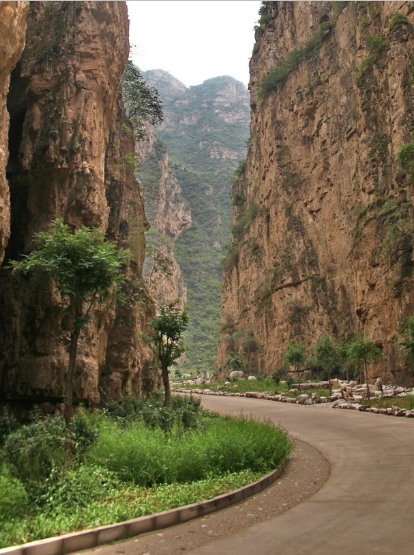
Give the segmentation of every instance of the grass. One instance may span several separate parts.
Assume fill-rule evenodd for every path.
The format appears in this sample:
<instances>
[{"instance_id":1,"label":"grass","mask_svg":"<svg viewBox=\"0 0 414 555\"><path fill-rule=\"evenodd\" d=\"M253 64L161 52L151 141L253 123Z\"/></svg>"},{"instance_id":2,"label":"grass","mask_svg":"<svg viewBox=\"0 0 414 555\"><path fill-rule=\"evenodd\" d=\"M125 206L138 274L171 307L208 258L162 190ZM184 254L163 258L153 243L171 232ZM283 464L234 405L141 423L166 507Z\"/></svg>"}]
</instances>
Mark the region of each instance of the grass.
<instances>
[{"instance_id":1,"label":"grass","mask_svg":"<svg viewBox=\"0 0 414 555\"><path fill-rule=\"evenodd\" d=\"M125 484L113 482L102 497L89 502L85 505L68 507L65 503L41 514L35 514L30 517L16 517L0 525L0 548L6 547L90 528L103 526L164 511L216 497L244 486L258 479L263 474L246 470L238 473L224 475L213 480L209 479L183 484L160 485L152 488L142 488ZM100 480L102 476L94 469L91 475L95 473Z\"/></svg>"},{"instance_id":2,"label":"grass","mask_svg":"<svg viewBox=\"0 0 414 555\"><path fill-rule=\"evenodd\" d=\"M279 466L289 454L292 444L286 433L268 421L260 422L242 416L238 418L222 417L201 410L199 400L183 397L173 397L172 408L165 408L159 400L126 399L120 403L110 403L104 412L84 412L76 417L74 425L75 460L70 468L63 468L64 424L62 417L35 418L32 423L22 427L4 413L0 418L1 441L0 448L0 548L75 531L123 521L211 498L246 485Z\"/></svg>"},{"instance_id":3,"label":"grass","mask_svg":"<svg viewBox=\"0 0 414 555\"><path fill-rule=\"evenodd\" d=\"M367 399L360 400L360 404L378 408L390 408L394 406L397 406L403 409L410 410L414 410L414 396L410 395L404 397L390 397L378 399L372 398L369 404Z\"/></svg>"}]
</instances>

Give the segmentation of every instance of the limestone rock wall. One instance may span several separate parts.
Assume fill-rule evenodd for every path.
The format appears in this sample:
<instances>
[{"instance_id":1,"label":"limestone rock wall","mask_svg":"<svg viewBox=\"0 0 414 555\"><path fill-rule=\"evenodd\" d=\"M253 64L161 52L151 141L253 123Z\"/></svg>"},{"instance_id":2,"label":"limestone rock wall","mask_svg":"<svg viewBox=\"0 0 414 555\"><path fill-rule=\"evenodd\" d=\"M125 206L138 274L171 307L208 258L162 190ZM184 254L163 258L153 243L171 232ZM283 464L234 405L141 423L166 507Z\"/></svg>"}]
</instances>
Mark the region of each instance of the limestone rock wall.
<instances>
[{"instance_id":1,"label":"limestone rock wall","mask_svg":"<svg viewBox=\"0 0 414 555\"><path fill-rule=\"evenodd\" d=\"M26 30L26 15L30 2L11 2L5 1L0 4L0 264L1 264L10 233L10 206L9 189L6 177L6 168L8 157L8 143L9 115L7 109L7 95L9 90L10 74L19 59L24 46Z\"/></svg>"},{"instance_id":2,"label":"limestone rock wall","mask_svg":"<svg viewBox=\"0 0 414 555\"><path fill-rule=\"evenodd\" d=\"M394 343L403 318L414 312L412 247L392 268L386 254L390 229L397 220L411 230L413 185L409 178L397 165L397 154L402 146L413 141L413 6L407 2L310 2L267 2L250 64L251 118L251 140L245 172L234 189L233 238L224 278L222 316L223 330L219 350L219 362L223 362L232 350L246 351L252 365L260 372L269 372L282 362L281 356L289 341L305 341L309 348L316 338L327 332L343 338L355 330L372 338L385 351L382 361L370 370L374 375L383 374L387 379L408 380L410 372ZM262 80L274 67L281 66L293 49L298 53L295 68L264 99L258 94ZM319 32L322 37L310 55L303 54Z\"/></svg>"},{"instance_id":3,"label":"limestone rock wall","mask_svg":"<svg viewBox=\"0 0 414 555\"><path fill-rule=\"evenodd\" d=\"M10 187L11 209L11 234L4 263L32 250L32 234L48 229L51 220L62 217L74 230L82 225L99 227L107 230L108 238L132 250L132 256L128 267L126 288L132 299L128 306L115 308L106 306L96 310L81 337L75 388L78 400L94 403L98 401L100 388L111 396L137 392L141 386L140 375L145 355L138 350L137 332L144 326L152 305L141 282L144 247L143 231L147 226L137 182L128 163L134 148L132 135L124 118L122 104L118 97L120 79L129 50L126 2L87 2L32 2L28 11L26 45L21 58L12 75L8 104L10 115L10 154L7 171ZM3 399L60 400L63 392L63 375L67 365L69 332L66 321L53 308L53 291L50 285L40 285L31 277L13 276L5 269L0 275L0 394Z\"/></svg>"}]
</instances>

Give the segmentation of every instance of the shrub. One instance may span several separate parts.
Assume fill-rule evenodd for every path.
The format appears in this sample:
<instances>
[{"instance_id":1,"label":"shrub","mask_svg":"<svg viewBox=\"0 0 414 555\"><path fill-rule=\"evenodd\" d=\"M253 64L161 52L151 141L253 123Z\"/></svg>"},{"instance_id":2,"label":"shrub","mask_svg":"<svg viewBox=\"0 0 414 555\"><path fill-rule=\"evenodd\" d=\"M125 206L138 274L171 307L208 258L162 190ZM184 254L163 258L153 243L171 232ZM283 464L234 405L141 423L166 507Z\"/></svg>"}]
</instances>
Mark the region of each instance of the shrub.
<instances>
[{"instance_id":1,"label":"shrub","mask_svg":"<svg viewBox=\"0 0 414 555\"><path fill-rule=\"evenodd\" d=\"M62 417L49 417L43 420L38 417L33 423L24 426L8 435L3 448L4 454L9 463L12 476L22 481L29 489L36 482L41 482L50 477L53 469L62 466L64 455L65 424Z\"/></svg>"},{"instance_id":2,"label":"shrub","mask_svg":"<svg viewBox=\"0 0 414 555\"><path fill-rule=\"evenodd\" d=\"M264 98L271 92L279 87L284 85L290 73L296 69L302 61L309 59L317 52L323 41L326 36L335 25L334 21L327 21L320 24L317 32L313 37L303 44L301 48L290 51L286 58L280 65L269 72L263 79L259 88L259 97Z\"/></svg>"},{"instance_id":3,"label":"shrub","mask_svg":"<svg viewBox=\"0 0 414 555\"><path fill-rule=\"evenodd\" d=\"M21 481L11 476L7 468L4 465L2 469L0 466L0 521L11 520L25 513L28 507L29 501L27 493Z\"/></svg>"},{"instance_id":4,"label":"shrub","mask_svg":"<svg viewBox=\"0 0 414 555\"><path fill-rule=\"evenodd\" d=\"M278 371L274 371L272 375L272 378L276 385L279 385L281 378L280 373Z\"/></svg>"},{"instance_id":5,"label":"shrub","mask_svg":"<svg viewBox=\"0 0 414 555\"><path fill-rule=\"evenodd\" d=\"M393 12L389 17L388 23L389 29L390 34L392 34L397 30L403 25L409 25L409 21L406 16L401 13L397 12Z\"/></svg>"},{"instance_id":6,"label":"shrub","mask_svg":"<svg viewBox=\"0 0 414 555\"><path fill-rule=\"evenodd\" d=\"M4 406L1 416L0 414L0 446L3 444L9 434L21 426L17 421L12 414L11 415Z\"/></svg>"},{"instance_id":7,"label":"shrub","mask_svg":"<svg viewBox=\"0 0 414 555\"><path fill-rule=\"evenodd\" d=\"M398 166L399 165L401 169L410 174L413 174L414 166L414 143L407 143L401 147L397 155Z\"/></svg>"}]
</instances>

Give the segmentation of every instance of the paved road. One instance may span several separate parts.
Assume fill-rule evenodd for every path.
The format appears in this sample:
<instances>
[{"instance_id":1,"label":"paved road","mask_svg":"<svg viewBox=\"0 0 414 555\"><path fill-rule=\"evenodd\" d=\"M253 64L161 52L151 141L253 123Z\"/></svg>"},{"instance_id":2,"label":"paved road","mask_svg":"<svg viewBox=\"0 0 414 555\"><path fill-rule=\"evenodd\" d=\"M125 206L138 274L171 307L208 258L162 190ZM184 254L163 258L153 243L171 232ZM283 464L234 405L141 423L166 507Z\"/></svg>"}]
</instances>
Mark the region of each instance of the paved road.
<instances>
[{"instance_id":1,"label":"paved road","mask_svg":"<svg viewBox=\"0 0 414 555\"><path fill-rule=\"evenodd\" d=\"M241 398L203 396L203 407L222 413L243 413L270 418L284 427L294 435L318 448L331 464L331 475L321 490L308 500L279 516L248 528L242 532L188 552L194 555L331 555L335 553L343 555L414 555L414 421L408 419L349 411L318 408Z\"/></svg>"}]
</instances>

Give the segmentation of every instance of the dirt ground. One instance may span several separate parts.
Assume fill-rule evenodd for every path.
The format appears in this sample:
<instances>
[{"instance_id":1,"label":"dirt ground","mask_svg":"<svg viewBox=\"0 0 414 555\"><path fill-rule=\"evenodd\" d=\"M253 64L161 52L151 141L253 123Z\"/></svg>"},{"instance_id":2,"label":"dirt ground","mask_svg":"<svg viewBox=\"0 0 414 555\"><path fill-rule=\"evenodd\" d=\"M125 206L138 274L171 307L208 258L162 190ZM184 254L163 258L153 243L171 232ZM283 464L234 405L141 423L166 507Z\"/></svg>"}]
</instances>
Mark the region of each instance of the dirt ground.
<instances>
[{"instance_id":1,"label":"dirt ground","mask_svg":"<svg viewBox=\"0 0 414 555\"><path fill-rule=\"evenodd\" d=\"M302 441L297 440L295 448L284 473L270 488L255 496L239 504L207 516L157 532L149 533L127 541L94 549L85 553L105 555L124 553L128 555L177 555L208 543L213 539L223 538L236 533L241 530L287 511L294 506L311 496L320 489L329 476L330 470L329 464L317 449Z\"/></svg>"}]
</instances>

